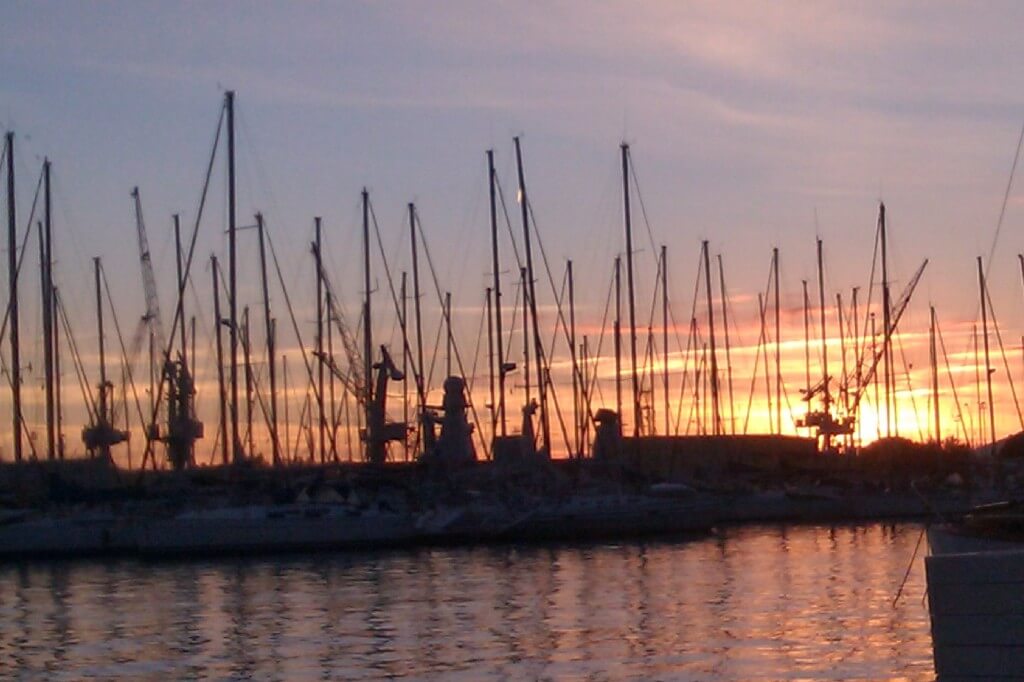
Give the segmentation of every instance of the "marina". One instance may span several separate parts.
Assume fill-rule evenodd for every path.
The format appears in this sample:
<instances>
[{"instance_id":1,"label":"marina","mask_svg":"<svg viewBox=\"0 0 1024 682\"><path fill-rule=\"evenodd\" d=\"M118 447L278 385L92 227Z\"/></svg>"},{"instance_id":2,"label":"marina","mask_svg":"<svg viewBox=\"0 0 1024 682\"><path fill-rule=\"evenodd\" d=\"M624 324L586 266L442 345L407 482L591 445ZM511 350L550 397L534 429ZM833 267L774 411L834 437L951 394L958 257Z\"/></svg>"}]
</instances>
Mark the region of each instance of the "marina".
<instances>
[{"instance_id":1,"label":"marina","mask_svg":"<svg viewBox=\"0 0 1024 682\"><path fill-rule=\"evenodd\" d=\"M115 1L102 5L12 3L0 24L0 483L0 677L20 679L368 679L919 680L1024 679L1024 232L1021 228L1024 100L1015 88L1024 5L731 3L489 3L233 3L136 5Z\"/></svg>"}]
</instances>

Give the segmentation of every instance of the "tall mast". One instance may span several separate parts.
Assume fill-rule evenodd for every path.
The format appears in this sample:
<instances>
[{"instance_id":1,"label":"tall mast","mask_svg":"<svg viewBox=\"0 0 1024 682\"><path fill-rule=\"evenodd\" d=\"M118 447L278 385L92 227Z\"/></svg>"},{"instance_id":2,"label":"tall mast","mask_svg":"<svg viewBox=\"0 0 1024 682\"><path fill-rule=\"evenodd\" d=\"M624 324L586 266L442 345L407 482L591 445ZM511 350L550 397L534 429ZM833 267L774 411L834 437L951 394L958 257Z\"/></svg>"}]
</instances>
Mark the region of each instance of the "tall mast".
<instances>
[{"instance_id":1,"label":"tall mast","mask_svg":"<svg viewBox=\"0 0 1024 682\"><path fill-rule=\"evenodd\" d=\"M858 299L859 287L852 287L851 300L853 323L854 359L854 375L855 395L861 395L862 374L861 359L861 341L859 323L859 314ZM851 415L856 419L857 415Z\"/></svg>"},{"instance_id":2,"label":"tall mast","mask_svg":"<svg viewBox=\"0 0 1024 682\"><path fill-rule=\"evenodd\" d=\"M227 401L224 368L222 329L224 322L221 314L220 297L219 267L216 255L211 255L211 263L214 303L216 349L218 388L220 424L221 438L222 464L226 466L229 462L229 446L228 441L229 433L227 429Z\"/></svg>"},{"instance_id":3,"label":"tall mast","mask_svg":"<svg viewBox=\"0 0 1024 682\"><path fill-rule=\"evenodd\" d=\"M848 416L849 406L849 380L847 367L846 335L848 332L844 318L842 299L841 293L836 292L836 306L838 322L841 363L841 382L838 384L843 408L843 414Z\"/></svg>"},{"instance_id":4,"label":"tall mast","mask_svg":"<svg viewBox=\"0 0 1024 682\"><path fill-rule=\"evenodd\" d=\"M983 337L987 399L989 411L990 443L994 446L996 439L995 414L995 406L993 400L992 377L993 371L990 364L990 353L988 327L987 290L984 271L981 256L977 260L983 331Z\"/></svg>"},{"instance_id":5,"label":"tall mast","mask_svg":"<svg viewBox=\"0 0 1024 682\"><path fill-rule=\"evenodd\" d=\"M410 348L408 334L408 314L407 273L404 269L401 273L400 294L401 298L400 325L403 340L402 371L403 423L409 425L408 371ZM409 458L409 440L407 436L403 441L403 457L406 462Z\"/></svg>"},{"instance_id":6,"label":"tall mast","mask_svg":"<svg viewBox=\"0 0 1024 682\"><path fill-rule=\"evenodd\" d=\"M725 284L724 269L722 255L717 254L720 290L722 298L721 303L726 359L726 372L728 387L730 425L729 432L735 434L735 415L730 343L728 317L728 297ZM667 329L666 331L666 348L667 346Z\"/></svg>"},{"instance_id":7,"label":"tall mast","mask_svg":"<svg viewBox=\"0 0 1024 682\"><path fill-rule=\"evenodd\" d=\"M45 392L48 458L53 460L57 452L56 433L56 421L54 395L54 302L52 278L51 223L51 201L50 160L44 159L44 220L45 228L42 232L41 249L42 305L44 344Z\"/></svg>"},{"instance_id":8,"label":"tall mast","mask_svg":"<svg viewBox=\"0 0 1024 682\"><path fill-rule=\"evenodd\" d=\"M15 174L14 155L14 132L6 132L7 190L9 302L12 394L13 444L15 462L21 462L23 457L20 361L17 260Z\"/></svg>"},{"instance_id":9,"label":"tall mast","mask_svg":"<svg viewBox=\"0 0 1024 682\"><path fill-rule=\"evenodd\" d=\"M527 300L527 269L524 267L520 267L520 287L522 298L523 336L524 375L524 405L530 405L531 399L530 360L529 308Z\"/></svg>"},{"instance_id":10,"label":"tall mast","mask_svg":"<svg viewBox=\"0 0 1024 682\"><path fill-rule=\"evenodd\" d=\"M108 395L108 383L106 369L101 280L101 262L99 257L94 257L95 292L97 316L99 363L100 380L99 384L97 426L103 427L109 424ZM105 438L100 442L99 455L104 459L109 458L110 448Z\"/></svg>"},{"instance_id":11,"label":"tall mast","mask_svg":"<svg viewBox=\"0 0 1024 682\"><path fill-rule=\"evenodd\" d=\"M881 423L880 419L881 413L881 402L879 394L879 379L876 371L873 375L875 415L876 437L881 437ZM877 358L877 340L876 315L872 311L869 316L870 320L871 348L871 358Z\"/></svg>"},{"instance_id":12,"label":"tall mast","mask_svg":"<svg viewBox=\"0 0 1024 682\"><path fill-rule=\"evenodd\" d=\"M60 296L58 287L52 285L51 279L53 323L54 336L53 340L54 346L53 356L54 360L53 368L55 413L55 429L57 452L58 459L63 460L65 455L64 448L64 440L62 428L63 415L62 406L61 372L60 363L60 337L59 318ZM52 250L48 249L51 259L52 265Z\"/></svg>"},{"instance_id":13,"label":"tall mast","mask_svg":"<svg viewBox=\"0 0 1024 682\"><path fill-rule=\"evenodd\" d=\"M712 420L712 433L717 436L721 434L721 421L719 401L718 373L715 336L714 315L708 240L703 240L702 246L707 304L707 310L709 329L709 370L710 374L709 379L711 396Z\"/></svg>"},{"instance_id":14,"label":"tall mast","mask_svg":"<svg viewBox=\"0 0 1024 682\"><path fill-rule=\"evenodd\" d=\"M940 418L939 390L938 375L937 334L936 313L934 305L930 305L930 321L929 342L932 388L932 400L934 427L935 441L938 445L942 443L941 435Z\"/></svg>"},{"instance_id":15,"label":"tall mast","mask_svg":"<svg viewBox=\"0 0 1024 682\"><path fill-rule=\"evenodd\" d=\"M621 148L622 175L623 181L623 198L627 275L627 289L630 330L630 348L631 370L633 413L633 436L639 436L641 432L641 413L639 383L637 371L637 346L635 310L632 234L630 200L629 165L629 145L623 141Z\"/></svg>"},{"instance_id":16,"label":"tall mast","mask_svg":"<svg viewBox=\"0 0 1024 682\"><path fill-rule=\"evenodd\" d=\"M287 460L290 461L293 459L290 448L291 447L290 430L290 420L289 407L290 397L289 388L287 355L282 355L282 372L283 386L284 408L285 444L284 453Z\"/></svg>"},{"instance_id":17,"label":"tall mast","mask_svg":"<svg viewBox=\"0 0 1024 682\"><path fill-rule=\"evenodd\" d=\"M488 328L487 334L489 373L489 385L491 416L491 432L492 442L497 434L498 410L496 399L495 355L494 336L493 291L492 287L487 287L485 298L486 315ZM403 273L403 290L405 283L405 278Z\"/></svg>"},{"instance_id":18,"label":"tall mast","mask_svg":"<svg viewBox=\"0 0 1024 682\"><path fill-rule=\"evenodd\" d=\"M271 314L267 269L264 220L261 213L256 213L256 219L258 231L264 318L265 326L265 338L270 389L270 409L272 456L273 464L278 467L281 463L281 454L278 427L278 402L276 378L276 330Z\"/></svg>"},{"instance_id":19,"label":"tall mast","mask_svg":"<svg viewBox=\"0 0 1024 682\"><path fill-rule=\"evenodd\" d=\"M444 301L444 315L446 335L446 377L452 375L453 337L451 322L451 307L452 301L451 296L451 292L445 292Z\"/></svg>"},{"instance_id":20,"label":"tall mast","mask_svg":"<svg viewBox=\"0 0 1024 682\"><path fill-rule=\"evenodd\" d=\"M175 245L176 280L179 298L182 299L182 313L179 317L180 326L179 327L181 349L182 365L186 369L188 364L187 360L188 356L187 348L184 306L183 302L186 284L184 279L182 245L181 246L180 223L179 214L175 213L173 218Z\"/></svg>"},{"instance_id":21,"label":"tall mast","mask_svg":"<svg viewBox=\"0 0 1024 682\"><path fill-rule=\"evenodd\" d=\"M417 355L415 378L417 394L419 415L421 424L425 424L425 418L426 398L423 371L423 343L420 298L420 285L418 263L418 255L416 233L416 215L414 203L408 203L410 233L414 307ZM425 439L426 435L421 435L421 439Z\"/></svg>"},{"instance_id":22,"label":"tall mast","mask_svg":"<svg viewBox=\"0 0 1024 682\"><path fill-rule=\"evenodd\" d=\"M980 445L982 438L980 435L983 429L983 406L981 394L981 383L979 353L980 344L979 344L977 324L973 324L972 330L975 373L977 416L977 430L975 433L976 442Z\"/></svg>"},{"instance_id":23,"label":"tall mast","mask_svg":"<svg viewBox=\"0 0 1024 682\"><path fill-rule=\"evenodd\" d=\"M537 311L535 283L529 224L529 205L522 160L520 138L515 136L514 141L516 156L521 214L524 236L524 247L526 255L527 285L530 316L532 323L532 328L540 412L540 420L543 442L549 457L551 452L550 428L547 401L547 383L545 379L545 361Z\"/></svg>"},{"instance_id":24,"label":"tall mast","mask_svg":"<svg viewBox=\"0 0 1024 682\"><path fill-rule=\"evenodd\" d=\"M884 380L886 437L890 437L895 417L895 396L891 389L893 388L891 360L891 326L891 305L888 275L887 242L885 207L884 203L880 203L879 214L879 231L881 247L883 323L883 372ZM898 435L898 426L896 426L896 435Z\"/></svg>"},{"instance_id":25,"label":"tall mast","mask_svg":"<svg viewBox=\"0 0 1024 682\"><path fill-rule=\"evenodd\" d=\"M373 351L371 301L370 241L369 232L369 198L367 189L364 187L361 194L362 198L364 274L363 333L364 345L364 395L367 432L366 447L366 454L369 455L371 448L370 438L378 438L379 434L370 434L370 418L373 400L372 368L373 364Z\"/></svg>"},{"instance_id":26,"label":"tall mast","mask_svg":"<svg viewBox=\"0 0 1024 682\"><path fill-rule=\"evenodd\" d=\"M615 363L615 385L616 407L620 436L622 431L623 407L622 393L621 338L621 257L616 255L614 272L615 292L615 318L613 327Z\"/></svg>"},{"instance_id":27,"label":"tall mast","mask_svg":"<svg viewBox=\"0 0 1024 682\"><path fill-rule=\"evenodd\" d=\"M810 369L810 301L808 291L808 284L807 280L802 280L804 325L805 337L805 385L808 396L811 388Z\"/></svg>"},{"instance_id":28,"label":"tall mast","mask_svg":"<svg viewBox=\"0 0 1024 682\"><path fill-rule=\"evenodd\" d=\"M667 245L661 245L661 254L662 324L663 379L663 403L665 430L666 437L672 435L671 427L669 384L669 346L668 341L669 305L667 284Z\"/></svg>"},{"instance_id":29,"label":"tall mast","mask_svg":"<svg viewBox=\"0 0 1024 682\"><path fill-rule=\"evenodd\" d=\"M768 342L766 312L767 304L765 300L765 296L760 292L758 292L758 307L760 319L760 336L759 345L764 366L764 373L766 396L766 402L768 410L769 432L774 430L772 399L772 386L770 378L770 372L768 360ZM755 362L757 355L757 349L755 349ZM756 373L753 381L756 383ZM746 424L744 431L746 434Z\"/></svg>"},{"instance_id":30,"label":"tall mast","mask_svg":"<svg viewBox=\"0 0 1024 682\"><path fill-rule=\"evenodd\" d=\"M502 304L498 240L496 192L497 179L494 164L494 150L488 150L487 155L489 179L489 199L492 251L494 328L495 348L495 361L497 369L497 392L496 417L501 436L505 437L507 433L505 395L505 382L506 368L503 345Z\"/></svg>"},{"instance_id":31,"label":"tall mast","mask_svg":"<svg viewBox=\"0 0 1024 682\"><path fill-rule=\"evenodd\" d=\"M823 384L823 398L824 412L829 413L831 405L831 399L829 383L827 335L826 331L825 290L823 264L823 243L820 237L817 241L817 253L820 317ZM826 434L824 444L828 445L829 439Z\"/></svg>"},{"instance_id":32,"label":"tall mast","mask_svg":"<svg viewBox=\"0 0 1024 682\"><path fill-rule=\"evenodd\" d=\"M244 305L242 317L241 342L243 354L245 402L246 429L248 444L248 451L250 455L255 455L253 419L254 395L254 379L251 358L251 333L249 307Z\"/></svg>"},{"instance_id":33,"label":"tall mast","mask_svg":"<svg viewBox=\"0 0 1024 682\"><path fill-rule=\"evenodd\" d=\"M775 356L775 387L776 409L776 432L781 435L782 431L782 386L781 363L781 309L779 248L774 246L772 254L772 267L774 290Z\"/></svg>"},{"instance_id":34,"label":"tall mast","mask_svg":"<svg viewBox=\"0 0 1024 682\"><path fill-rule=\"evenodd\" d=\"M317 381L318 425L318 435L319 457L321 465L326 463L326 435L327 419L324 400L325 376L325 365L328 359L324 354L324 308L322 250L322 234L321 217L317 216L314 218L315 224L315 253L317 273L316 287L317 305L317 355L319 359Z\"/></svg>"},{"instance_id":35,"label":"tall mast","mask_svg":"<svg viewBox=\"0 0 1024 682\"><path fill-rule=\"evenodd\" d=\"M237 297L237 270L235 160L234 117L234 91L226 91L225 96L227 127L228 169L228 219L229 257L229 308L230 322L229 329L230 351L230 405L232 452L233 462L238 463L243 457L239 435L238 392L238 363L239 339Z\"/></svg>"},{"instance_id":36,"label":"tall mast","mask_svg":"<svg viewBox=\"0 0 1024 682\"><path fill-rule=\"evenodd\" d=\"M573 262L570 258L567 262L567 272L569 307L569 341L573 379L573 403L574 449L572 456L578 457L582 456L581 445L581 429L582 411L581 406L578 358L576 342L575 299Z\"/></svg>"}]
</instances>

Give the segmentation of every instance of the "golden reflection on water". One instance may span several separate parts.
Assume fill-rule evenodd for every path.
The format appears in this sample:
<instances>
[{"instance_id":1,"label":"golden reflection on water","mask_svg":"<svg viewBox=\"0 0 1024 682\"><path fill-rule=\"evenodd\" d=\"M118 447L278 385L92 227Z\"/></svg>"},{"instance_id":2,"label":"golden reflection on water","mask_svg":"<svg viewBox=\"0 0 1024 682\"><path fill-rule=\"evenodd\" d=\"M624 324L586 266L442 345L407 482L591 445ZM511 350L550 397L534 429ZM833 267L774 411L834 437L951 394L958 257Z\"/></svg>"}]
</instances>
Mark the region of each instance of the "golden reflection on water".
<instances>
[{"instance_id":1,"label":"golden reflection on water","mask_svg":"<svg viewBox=\"0 0 1024 682\"><path fill-rule=\"evenodd\" d=\"M191 678L328 679L407 677L417 679L550 679L815 680L863 679L924 680L933 677L921 558L915 565L903 597L894 609L891 603L917 542L920 527L871 525L862 527L760 527L726 531L725 535L689 542L622 543L587 546L504 547L164 563L126 561L33 563L0 567L0 677L171 679Z\"/></svg>"}]
</instances>

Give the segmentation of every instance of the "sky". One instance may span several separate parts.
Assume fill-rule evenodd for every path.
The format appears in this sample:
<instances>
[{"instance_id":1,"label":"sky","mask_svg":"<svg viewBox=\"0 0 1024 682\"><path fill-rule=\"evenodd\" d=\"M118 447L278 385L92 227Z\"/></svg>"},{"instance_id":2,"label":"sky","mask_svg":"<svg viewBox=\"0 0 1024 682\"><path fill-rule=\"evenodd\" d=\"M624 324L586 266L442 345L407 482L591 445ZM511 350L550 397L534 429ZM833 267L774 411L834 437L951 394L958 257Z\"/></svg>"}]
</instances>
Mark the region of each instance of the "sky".
<instances>
[{"instance_id":1,"label":"sky","mask_svg":"<svg viewBox=\"0 0 1024 682\"><path fill-rule=\"evenodd\" d=\"M976 257L983 255L1011 374L1024 375L1020 342L1024 311L1016 254L1024 250L1024 188L1012 185L997 240L996 233L1024 116L1019 70L1024 50L1016 34L1024 9L1017 3L590 2L302 3L94 3L14 2L5 5L0 33L0 123L16 132L19 221L24 226L43 156L53 160L57 276L86 366L95 366L96 333L91 273L92 257L101 255L126 338L144 309L130 188L139 186L166 318L173 309L173 212L191 232L225 88L237 92L239 214L247 225L256 211L264 213L307 346L311 335L313 267L309 250L314 216L322 216L328 268L348 317L357 320L361 295L360 190L368 188L392 273L408 269L406 204L416 202L442 291L452 291L457 339L468 364L477 340L490 268L485 150L493 147L514 230L518 230L512 137L521 136L530 203L557 288L568 258L574 261L579 324L598 337L614 257L624 252L619 144L629 143L636 175L634 203L638 303L645 326L655 289L657 248L667 246L670 297L684 347L702 239L723 259L733 316L738 402L746 406L759 330L756 293L764 290L772 247L780 248L788 391L803 385L802 279L816 283L815 237L824 241L827 299L868 288L879 200L888 206L892 284L897 295L924 259L930 261L901 326L911 369L907 392L926 402L928 304L937 307L962 403L977 414L970 330L979 317ZM209 254L225 255L225 173L220 156L197 240L191 312L198 316L200 401L204 421L214 425ZM396 347L395 325L381 255L374 252L375 335ZM992 350L999 434L1021 428L998 350ZM255 239L242 235L240 305L259 305ZM274 282L272 295L296 377L302 365L283 308L284 289ZM554 323L554 294L545 274L536 280L548 334ZM508 238L504 236L506 306L515 298L516 270ZM949 382L943 379L945 431L960 429ZM683 354L673 341L672 394L681 394ZM438 327L432 282L424 297L429 334ZM38 323L29 299L24 324L38 354ZM752 402L753 428L766 428L766 404ZM37 270L27 268L22 286L35 294ZM26 381L38 395L38 360ZM552 375L567 377L556 351ZM829 346L837 363L838 331ZM31 244L25 262L39 258Z\"/></svg>"}]
</instances>

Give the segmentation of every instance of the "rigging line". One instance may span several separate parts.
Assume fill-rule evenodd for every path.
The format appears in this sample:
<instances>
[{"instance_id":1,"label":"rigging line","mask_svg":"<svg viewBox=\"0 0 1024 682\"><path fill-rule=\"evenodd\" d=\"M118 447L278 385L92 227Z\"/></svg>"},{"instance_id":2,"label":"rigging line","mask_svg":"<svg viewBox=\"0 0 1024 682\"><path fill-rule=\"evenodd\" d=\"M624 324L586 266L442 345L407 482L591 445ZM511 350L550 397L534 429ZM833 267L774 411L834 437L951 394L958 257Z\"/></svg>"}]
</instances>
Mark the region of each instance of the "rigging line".
<instances>
[{"instance_id":1,"label":"rigging line","mask_svg":"<svg viewBox=\"0 0 1024 682\"><path fill-rule=\"evenodd\" d=\"M694 355L698 352L696 339L694 338L691 345L691 338L693 334L692 323L688 328L687 353L684 357L683 378L680 390L680 400L678 404L676 428L677 432L682 416L682 401L686 393L687 373L691 348ZM695 276L690 318L691 322L696 319L697 304L703 271L703 257L698 254L698 268ZM682 352L682 344L678 332L678 324L674 315L674 308L670 305L669 310L678 349ZM694 361L696 367L697 361L695 356Z\"/></svg>"},{"instance_id":2,"label":"rigging line","mask_svg":"<svg viewBox=\"0 0 1024 682\"><path fill-rule=\"evenodd\" d=\"M537 226L532 204L527 197L527 204L530 220L548 278L552 293L556 292L552 272L540 232ZM561 305L559 302L556 306L556 317L555 328L556 334L560 323L567 346L571 346L568 324ZM550 370L550 363L554 360L555 351L554 344L552 346L549 357L544 357L544 350L541 343L541 357L537 360L544 364L546 360L546 367ZM586 407L587 416L590 422L596 425L591 405L588 400ZM574 367L578 380L582 382L583 378L578 366Z\"/></svg>"},{"instance_id":3,"label":"rigging line","mask_svg":"<svg viewBox=\"0 0 1024 682\"><path fill-rule=\"evenodd\" d=\"M561 306L565 297L568 278L568 268L564 272L560 290L557 292L556 301L556 306ZM558 334L558 328L556 324L552 331L550 347L554 349Z\"/></svg>"},{"instance_id":4,"label":"rigging line","mask_svg":"<svg viewBox=\"0 0 1024 682\"><path fill-rule=\"evenodd\" d=\"M525 288L521 286L521 282L517 279L517 283L514 286L515 294L513 298L513 308L506 340L505 341L505 349L511 349L513 341L517 336L517 330L516 326L519 316L518 314L521 295ZM523 298L523 303L525 306L525 298ZM511 353L506 354L511 356Z\"/></svg>"},{"instance_id":5,"label":"rigging line","mask_svg":"<svg viewBox=\"0 0 1024 682\"><path fill-rule=\"evenodd\" d=\"M646 228L647 233L652 251L652 254L657 252L652 230L642 195L639 181L637 176L631 148L627 146L627 154L629 157L629 165L638 201Z\"/></svg>"},{"instance_id":6,"label":"rigging line","mask_svg":"<svg viewBox=\"0 0 1024 682\"><path fill-rule=\"evenodd\" d=\"M415 217L424 251L431 274L432 279L438 299L444 310L444 318L448 325L452 325L450 312L443 304L444 299L442 295L433 261L428 244L425 238L422 222L417 212ZM465 378L465 371L458 343L456 342L453 333L452 345L460 374ZM468 404L474 420L478 424L482 423L478 416L472 394L467 391ZM489 453L489 448L483 434L483 429L476 429L480 442L485 453Z\"/></svg>"},{"instance_id":7,"label":"rigging line","mask_svg":"<svg viewBox=\"0 0 1024 682\"><path fill-rule=\"evenodd\" d=\"M105 267L100 263L100 270L107 298L110 305L112 317L122 356L122 360L127 370L127 375L128 381L131 387L133 396L141 426L145 430L146 424L142 404L138 394L136 385L134 380L132 368L128 362L128 356L118 318L111 294L108 280L105 271Z\"/></svg>"},{"instance_id":8,"label":"rigging line","mask_svg":"<svg viewBox=\"0 0 1024 682\"><path fill-rule=\"evenodd\" d=\"M967 428L957 390L949 359L941 329L937 315L936 318L936 331L943 355L945 367L950 384L957 410L958 421L964 434L965 441L970 445L970 438L967 432Z\"/></svg>"},{"instance_id":9,"label":"rigging line","mask_svg":"<svg viewBox=\"0 0 1024 682\"><path fill-rule=\"evenodd\" d=\"M314 372L304 343L291 300L285 285L279 261L270 231L266 226L265 235L274 266L289 315L293 330L306 371L309 382L313 384L313 392L320 407L323 408L323 398L314 380ZM332 439L332 448L336 453L336 444Z\"/></svg>"},{"instance_id":10,"label":"rigging line","mask_svg":"<svg viewBox=\"0 0 1024 682\"><path fill-rule=\"evenodd\" d=\"M870 335L870 318L872 313L871 309L875 287L875 277L877 273L877 266L880 244L880 226L876 226L871 269L869 277L868 294L864 309L864 321L861 327L862 335L860 342L860 356L856 358L856 370L859 374L863 375L869 349L868 339Z\"/></svg>"},{"instance_id":11,"label":"rigging line","mask_svg":"<svg viewBox=\"0 0 1024 682\"><path fill-rule=\"evenodd\" d=\"M896 344L899 348L906 382L907 389L910 399L919 438L921 442L925 442L926 438L922 429L921 421L918 417L918 410L915 397L912 388L910 372L913 366L908 363L904 347L902 341L902 337L896 336Z\"/></svg>"},{"instance_id":12,"label":"rigging line","mask_svg":"<svg viewBox=\"0 0 1024 682\"><path fill-rule=\"evenodd\" d=\"M58 290L54 294L60 320L64 329L69 348L71 352L72 364L76 374L86 407L89 419L95 424L98 420L98 413L80 356L63 303Z\"/></svg>"},{"instance_id":13,"label":"rigging line","mask_svg":"<svg viewBox=\"0 0 1024 682\"><path fill-rule=\"evenodd\" d=\"M484 336L484 328L486 320L486 312L487 298L485 294L484 310L480 314L480 323L478 327L476 344L473 355L474 361L471 369L471 373L467 385L467 389L471 392L477 375L476 374L478 368L481 343Z\"/></svg>"},{"instance_id":14,"label":"rigging line","mask_svg":"<svg viewBox=\"0 0 1024 682\"><path fill-rule=\"evenodd\" d=\"M501 184L499 179L497 170L495 170L495 183L510 239L518 269L524 267L517 245L514 230L512 226L504 195Z\"/></svg>"},{"instance_id":15,"label":"rigging line","mask_svg":"<svg viewBox=\"0 0 1024 682\"><path fill-rule=\"evenodd\" d=\"M999 215L985 270L986 280L990 268L997 245L1003 223L1015 176L1024 140L1024 125L1022 125L1010 173L1002 201Z\"/></svg>"},{"instance_id":16,"label":"rigging line","mask_svg":"<svg viewBox=\"0 0 1024 682\"><path fill-rule=\"evenodd\" d=\"M676 339L683 357L682 380L680 383L679 398L677 402L674 427L674 433L678 433L680 425L682 421L682 408L684 400L687 395L686 390L687 385L690 359L695 352L692 348L693 338L692 329L688 329L686 350L683 352L681 341L678 335L676 323L674 319L671 307L670 308L670 316L673 320L673 326L676 331Z\"/></svg>"},{"instance_id":17,"label":"rigging line","mask_svg":"<svg viewBox=\"0 0 1024 682\"><path fill-rule=\"evenodd\" d=\"M218 121L201 192L200 199L190 240L188 252L183 273L187 279L191 271L200 225L207 199L215 160L221 134L224 124L226 102L221 105L218 115ZM184 297L180 282L177 287L178 293L174 316L172 320L171 329L176 327L183 312ZM159 383L156 395L153 400L153 412L150 423L155 422L163 396L163 382ZM145 470L145 466L153 450L153 440L148 432L145 433L146 445L144 450L140 472ZM168 346L163 353L163 358L168 358L174 342L174 334L167 339Z\"/></svg>"},{"instance_id":18,"label":"rigging line","mask_svg":"<svg viewBox=\"0 0 1024 682\"><path fill-rule=\"evenodd\" d=\"M22 239L15 272L16 277L20 276L21 269L25 256L29 239L31 235L33 222L43 181L44 174L41 170L36 187L28 221L26 226L25 235ZM0 327L0 343L4 340L10 316L13 300L10 300L5 308L5 312L2 324Z\"/></svg>"},{"instance_id":19,"label":"rigging line","mask_svg":"<svg viewBox=\"0 0 1024 682\"><path fill-rule=\"evenodd\" d=\"M440 354L441 340L442 335L445 331L445 320L443 316L439 319L429 367L424 386L424 395L428 396L430 391L429 387L433 380L435 369L438 363L438 359Z\"/></svg>"},{"instance_id":20,"label":"rigging line","mask_svg":"<svg viewBox=\"0 0 1024 682\"><path fill-rule=\"evenodd\" d=\"M383 244L380 230L372 200L368 200L369 208L376 236L379 251L382 261L396 317L401 317L401 307L392 277L390 268ZM415 365L415 360L413 350L409 343L408 335L403 334L403 350L406 355L415 377L418 369ZM367 381L371 380L368 376Z\"/></svg>"},{"instance_id":21,"label":"rigging line","mask_svg":"<svg viewBox=\"0 0 1024 682\"><path fill-rule=\"evenodd\" d=\"M743 433L746 434L748 430L754 395L756 391L756 385L761 356L762 343L767 343L766 335L765 312L766 305L765 301L767 296L760 298L759 308L759 312L761 323L761 329L755 351L755 361L752 375L747 407L744 420ZM771 406L769 403L769 419L771 411Z\"/></svg>"},{"instance_id":22,"label":"rigging line","mask_svg":"<svg viewBox=\"0 0 1024 682\"><path fill-rule=\"evenodd\" d=\"M1010 370L1005 348L992 302L990 291L986 279L985 281L985 294L988 304L988 312L992 319L993 327L995 328L996 336L1010 388L1018 418L1022 429L1024 429L1024 420L1014 383L1012 374Z\"/></svg>"},{"instance_id":23,"label":"rigging line","mask_svg":"<svg viewBox=\"0 0 1024 682\"><path fill-rule=\"evenodd\" d=\"M588 374L585 392L589 393L594 390L597 383L602 346L605 335L610 309L611 298L614 291L614 271L610 280L601 325L601 330L598 338L592 371L588 370Z\"/></svg>"}]
</instances>

